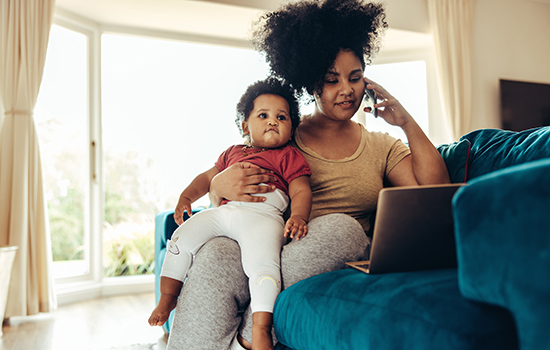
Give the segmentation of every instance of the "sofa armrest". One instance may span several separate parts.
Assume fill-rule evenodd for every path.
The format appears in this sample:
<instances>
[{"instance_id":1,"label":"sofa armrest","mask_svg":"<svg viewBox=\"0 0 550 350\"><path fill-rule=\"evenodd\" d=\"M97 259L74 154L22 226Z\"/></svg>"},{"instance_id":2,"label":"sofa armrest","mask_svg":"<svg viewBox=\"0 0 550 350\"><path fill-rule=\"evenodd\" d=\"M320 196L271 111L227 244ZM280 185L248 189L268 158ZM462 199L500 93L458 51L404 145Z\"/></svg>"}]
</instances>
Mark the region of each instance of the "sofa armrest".
<instances>
[{"instance_id":1,"label":"sofa armrest","mask_svg":"<svg viewBox=\"0 0 550 350\"><path fill-rule=\"evenodd\" d=\"M547 331L550 327L550 230L549 226L550 188L550 158L512 167L482 176L470 182L458 191L453 200L459 279L459 286L462 294L468 298L505 307L512 313L516 321L521 350L550 349L550 336Z\"/></svg>"},{"instance_id":2,"label":"sofa armrest","mask_svg":"<svg viewBox=\"0 0 550 350\"><path fill-rule=\"evenodd\" d=\"M169 210L158 213L155 218L155 273L156 275L160 274L160 270L162 266L162 260L158 261L159 257L156 253L165 248L167 243L167 241L178 226L173 218L174 210Z\"/></svg>"}]
</instances>

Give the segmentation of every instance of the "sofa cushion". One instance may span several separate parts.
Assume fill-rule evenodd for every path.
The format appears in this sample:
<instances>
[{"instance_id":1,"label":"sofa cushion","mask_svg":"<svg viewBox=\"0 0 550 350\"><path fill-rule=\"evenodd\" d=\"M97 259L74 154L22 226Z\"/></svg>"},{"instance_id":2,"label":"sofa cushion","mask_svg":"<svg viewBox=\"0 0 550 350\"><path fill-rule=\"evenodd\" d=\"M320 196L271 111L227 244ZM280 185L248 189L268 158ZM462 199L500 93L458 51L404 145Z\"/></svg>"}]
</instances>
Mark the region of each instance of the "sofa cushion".
<instances>
[{"instance_id":1,"label":"sofa cushion","mask_svg":"<svg viewBox=\"0 0 550 350\"><path fill-rule=\"evenodd\" d=\"M416 272L370 275L351 269L345 269L312 277L295 284L283 291L277 299L274 311L275 332L279 342L291 349L344 349L379 350L390 349L427 350L458 349L463 350L518 349L514 323L509 313L503 309L467 300L459 294L456 269L435 270Z\"/></svg>"},{"instance_id":2,"label":"sofa cushion","mask_svg":"<svg viewBox=\"0 0 550 350\"><path fill-rule=\"evenodd\" d=\"M465 139L449 144L443 144L438 146L437 149L444 160L450 177L451 183L462 183L467 181L467 169L471 146L469 140Z\"/></svg>"},{"instance_id":3,"label":"sofa cushion","mask_svg":"<svg viewBox=\"0 0 550 350\"><path fill-rule=\"evenodd\" d=\"M459 265L459 286L463 295L474 300L499 305L511 311L517 325L519 342L522 350L533 350L550 349L550 256L550 227L548 217L550 202L550 159L544 159L508 168L477 178L458 191L453 200L455 231L457 238L457 254Z\"/></svg>"},{"instance_id":4,"label":"sofa cushion","mask_svg":"<svg viewBox=\"0 0 550 350\"><path fill-rule=\"evenodd\" d=\"M508 131L497 129L483 129L471 132L461 137L461 140L470 140L471 146L470 158L468 172L468 180L484 175L497 170L532 161L550 157L550 126L531 129L520 132Z\"/></svg>"}]
</instances>

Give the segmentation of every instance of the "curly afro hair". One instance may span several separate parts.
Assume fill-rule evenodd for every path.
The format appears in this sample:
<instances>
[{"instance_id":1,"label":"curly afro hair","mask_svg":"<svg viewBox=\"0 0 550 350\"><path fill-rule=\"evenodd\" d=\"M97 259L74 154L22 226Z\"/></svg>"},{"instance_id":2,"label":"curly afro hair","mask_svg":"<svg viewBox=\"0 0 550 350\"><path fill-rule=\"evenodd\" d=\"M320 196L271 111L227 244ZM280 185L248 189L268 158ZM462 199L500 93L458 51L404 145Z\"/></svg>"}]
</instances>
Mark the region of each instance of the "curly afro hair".
<instances>
[{"instance_id":1,"label":"curly afro hair","mask_svg":"<svg viewBox=\"0 0 550 350\"><path fill-rule=\"evenodd\" d=\"M271 73L291 84L301 96L305 90L311 95L322 92L324 74L332 67L340 50L352 50L364 66L371 63L373 55L378 52L382 35L388 27L382 5L356 0L304 0L285 5L281 9L264 14L253 26L252 44L256 50L264 53L266 61L270 64Z\"/></svg>"},{"instance_id":2,"label":"curly afro hair","mask_svg":"<svg viewBox=\"0 0 550 350\"><path fill-rule=\"evenodd\" d=\"M248 87L238 103L236 107L236 112L237 116L235 120L241 134L244 138L242 127L242 122L247 120L254 107L254 102L257 97L266 94L271 94L281 96L288 102L289 108L289 112L292 124L292 131L294 131L300 122L299 103L294 90L290 85L280 80L273 77L266 78L268 79L257 81Z\"/></svg>"}]
</instances>

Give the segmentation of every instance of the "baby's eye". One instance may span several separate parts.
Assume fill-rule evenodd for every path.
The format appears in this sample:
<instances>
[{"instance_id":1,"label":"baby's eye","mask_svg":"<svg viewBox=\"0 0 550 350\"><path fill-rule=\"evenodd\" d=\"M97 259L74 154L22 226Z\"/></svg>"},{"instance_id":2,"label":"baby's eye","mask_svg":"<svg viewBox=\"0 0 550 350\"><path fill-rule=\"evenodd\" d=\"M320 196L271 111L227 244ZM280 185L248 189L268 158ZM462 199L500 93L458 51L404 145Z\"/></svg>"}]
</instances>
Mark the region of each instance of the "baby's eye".
<instances>
[{"instance_id":1,"label":"baby's eye","mask_svg":"<svg viewBox=\"0 0 550 350\"><path fill-rule=\"evenodd\" d=\"M277 118L277 119L283 121L281 120L285 120L288 118L284 115L279 115Z\"/></svg>"},{"instance_id":2,"label":"baby's eye","mask_svg":"<svg viewBox=\"0 0 550 350\"><path fill-rule=\"evenodd\" d=\"M264 119L268 117L266 113L262 113L258 115L258 117Z\"/></svg>"}]
</instances>

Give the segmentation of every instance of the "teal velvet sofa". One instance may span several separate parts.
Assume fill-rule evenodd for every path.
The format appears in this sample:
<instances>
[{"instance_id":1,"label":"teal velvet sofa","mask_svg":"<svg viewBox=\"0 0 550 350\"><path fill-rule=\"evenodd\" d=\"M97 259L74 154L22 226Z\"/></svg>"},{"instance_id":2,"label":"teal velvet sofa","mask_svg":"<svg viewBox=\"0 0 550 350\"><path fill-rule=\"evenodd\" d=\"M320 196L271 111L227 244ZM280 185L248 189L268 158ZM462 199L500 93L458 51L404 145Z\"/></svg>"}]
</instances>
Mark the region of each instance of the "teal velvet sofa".
<instances>
[{"instance_id":1,"label":"teal velvet sofa","mask_svg":"<svg viewBox=\"0 0 550 350\"><path fill-rule=\"evenodd\" d=\"M520 132L486 129L478 130L465 135L457 142L437 147L446 163L452 182L468 184L458 191L453 199L458 268L377 275L368 275L353 269L340 270L308 278L284 290L278 297L274 312L274 328L279 342L275 349L303 350L314 349L408 350L453 349L507 350L512 349L533 350L550 349L550 233L550 126ZM175 227L171 211L157 214L156 233L157 291L159 270L165 253L165 244ZM170 320L164 329L169 330Z\"/></svg>"}]
</instances>

